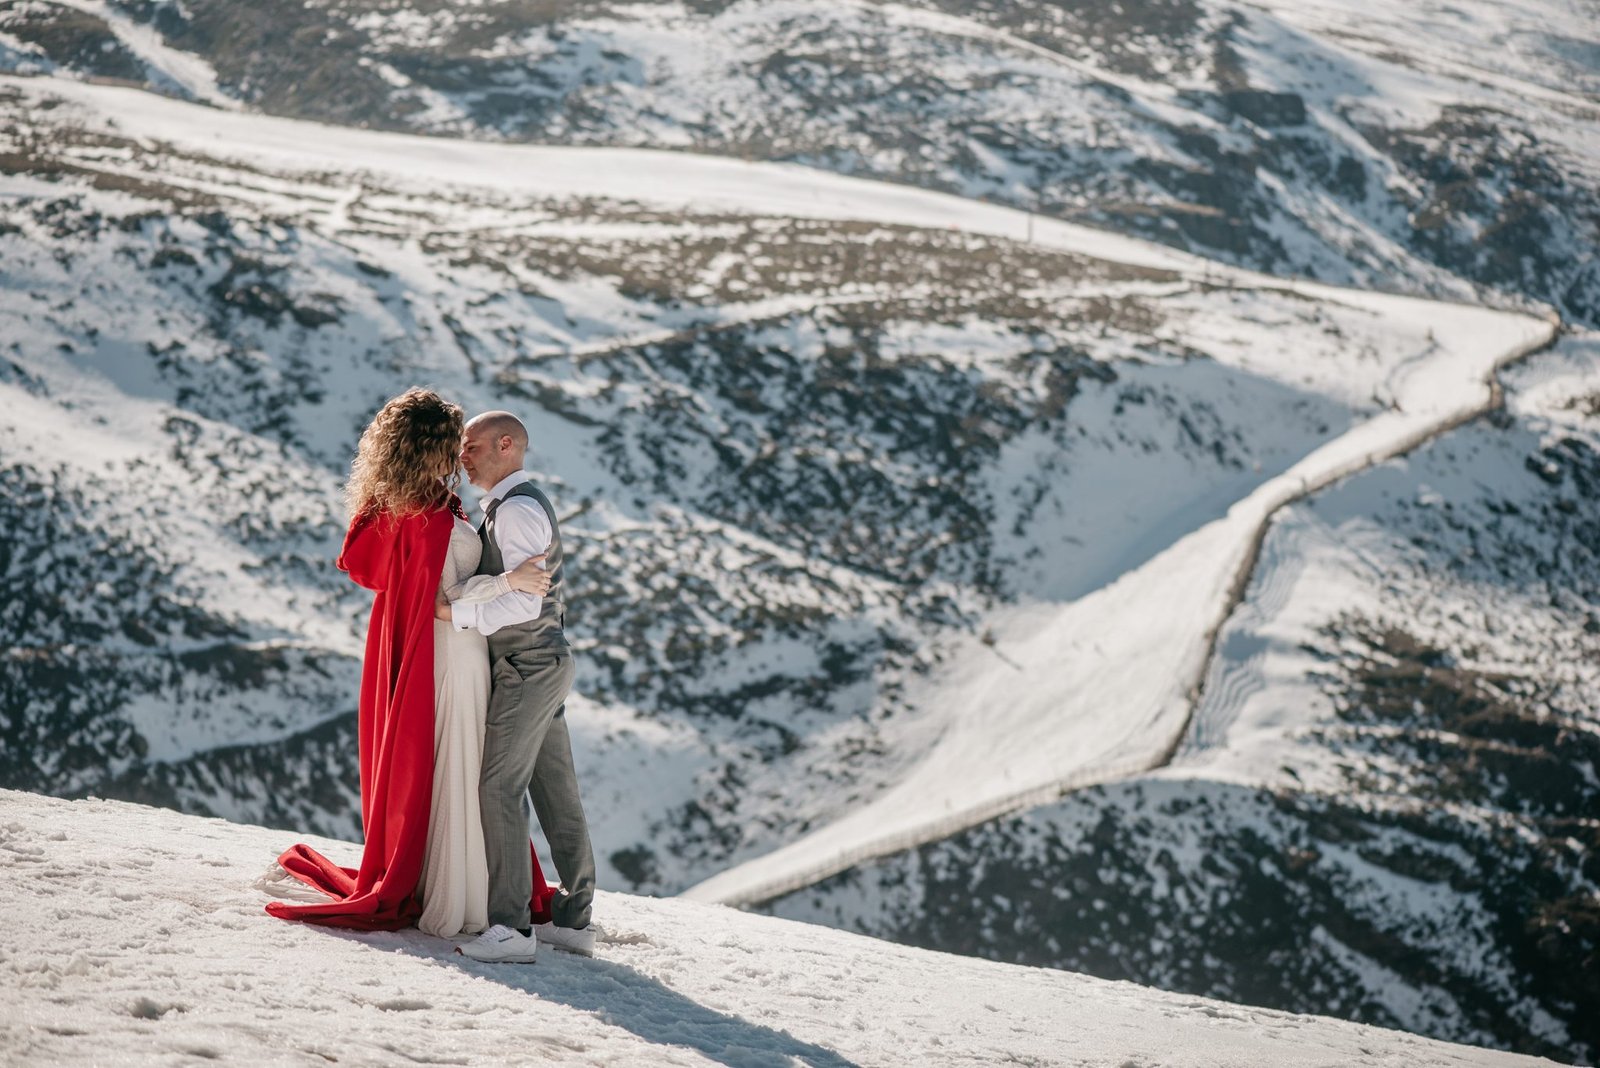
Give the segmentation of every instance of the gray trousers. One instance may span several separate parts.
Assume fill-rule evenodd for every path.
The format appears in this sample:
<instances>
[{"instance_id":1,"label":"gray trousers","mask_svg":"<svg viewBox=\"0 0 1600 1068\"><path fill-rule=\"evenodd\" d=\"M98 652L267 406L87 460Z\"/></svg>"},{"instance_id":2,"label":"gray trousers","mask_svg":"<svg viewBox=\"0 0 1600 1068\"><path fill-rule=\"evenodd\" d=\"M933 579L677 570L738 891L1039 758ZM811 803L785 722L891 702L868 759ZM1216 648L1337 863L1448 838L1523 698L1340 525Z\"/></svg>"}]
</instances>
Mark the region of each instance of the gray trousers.
<instances>
[{"instance_id":1,"label":"gray trousers","mask_svg":"<svg viewBox=\"0 0 1600 1068\"><path fill-rule=\"evenodd\" d=\"M595 865L578 786L563 706L574 679L574 662L570 649L517 650L494 661L479 790L489 878L488 922L521 929L529 925L532 876L525 797L530 797L563 886L553 902L553 920L557 926L579 928L589 924L595 881Z\"/></svg>"}]
</instances>

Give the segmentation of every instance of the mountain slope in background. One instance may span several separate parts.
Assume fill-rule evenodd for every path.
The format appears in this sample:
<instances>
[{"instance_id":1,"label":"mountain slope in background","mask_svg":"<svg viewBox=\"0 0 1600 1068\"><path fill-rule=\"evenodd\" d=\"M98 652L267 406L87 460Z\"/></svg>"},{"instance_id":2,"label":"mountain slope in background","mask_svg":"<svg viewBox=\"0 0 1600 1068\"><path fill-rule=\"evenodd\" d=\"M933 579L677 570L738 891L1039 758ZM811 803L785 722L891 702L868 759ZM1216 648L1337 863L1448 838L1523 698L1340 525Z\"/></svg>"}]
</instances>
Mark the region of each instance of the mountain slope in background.
<instances>
[{"instance_id":1,"label":"mountain slope in background","mask_svg":"<svg viewBox=\"0 0 1600 1068\"><path fill-rule=\"evenodd\" d=\"M768 2L458 6L389 0L321 6L281 0L242 5L222 0L75 0L70 4L39 1L0 15L0 64L135 80L196 99L349 125L544 143L665 147L806 164L981 197L1152 238L1254 268L1385 290L1468 297L1479 287L1551 304L1578 322L1600 322L1600 154L1591 131L1600 115L1600 35L1592 5L1581 0L1398 5L1379 13L1350 0L1258 5L1219 0L1148 0L1106 5L994 0L977 4Z\"/></svg>"},{"instance_id":2,"label":"mountain slope in background","mask_svg":"<svg viewBox=\"0 0 1600 1068\"><path fill-rule=\"evenodd\" d=\"M369 135L365 168L294 156L269 167L162 142L193 122L201 145L215 113L101 89L74 98L39 78L9 86L11 197L4 201L5 306L6 498L17 532L8 544L7 772L11 785L67 793L99 792L344 833L355 831L348 729L365 598L326 565L337 547L340 474L367 413L408 383L429 382L474 409L510 406L525 414L570 534L586 713L575 716L614 883L670 892L777 844L881 791L928 744L925 714L901 695L994 606L1024 598L1070 599L1107 582L1379 406L1393 376L1434 343L1415 323L1280 290L924 228L677 208L413 180L380 167L391 142ZM227 118L237 143L350 146L350 137L307 125ZM518 162L513 150L484 145L466 160L477 174ZM759 200L769 172L738 173Z\"/></svg>"},{"instance_id":3,"label":"mountain slope in background","mask_svg":"<svg viewBox=\"0 0 1600 1068\"><path fill-rule=\"evenodd\" d=\"M337 486L360 426L387 394L424 381L474 407L524 412L572 543L583 671L573 717L607 885L670 893L859 809L927 756L942 728L917 697L962 648L983 645L1007 669L989 622L1008 607L1079 600L1139 566L1292 464L1397 403L1395 381L1437 348L1431 331L1132 242L1054 247L1058 215L1268 271L1516 307L1544 300L1577 325L1597 320L1595 36L1592 6L1146 3L1116 6L755 3L589 6L33 1L0 10L0 67L45 77L0 77L0 565L9 593L0 608L0 784L62 794L99 793L346 837L357 832L351 727L364 599L329 568L342 527ZM1511 411L1299 506L1272 531L1251 596L1229 627L1176 767L972 830L779 902L777 911L902 939L1579 1059L1596 1055L1593 707L1593 336L1580 332L1516 383ZM794 168L399 138L262 119L252 111L487 141L652 146L788 162L958 193L913 217L884 212L890 191L837 188ZM142 84L208 108L80 84L83 76ZM1042 213L982 216L978 197Z\"/></svg>"},{"instance_id":4,"label":"mountain slope in background","mask_svg":"<svg viewBox=\"0 0 1600 1068\"><path fill-rule=\"evenodd\" d=\"M1288 510L1271 529L1246 600L1227 626L1183 750L1163 773L1091 791L852 872L774 903L772 911L935 948L1065 968L1284 1009L1310 1008L1373 1023L1589 1061L1600 1047L1593 1008L1600 1003L1600 874L1594 813L1600 800L1600 680L1596 680L1600 509L1600 342L1586 334L1512 372L1507 412L1457 430L1408 458L1365 473Z\"/></svg>"}]
</instances>

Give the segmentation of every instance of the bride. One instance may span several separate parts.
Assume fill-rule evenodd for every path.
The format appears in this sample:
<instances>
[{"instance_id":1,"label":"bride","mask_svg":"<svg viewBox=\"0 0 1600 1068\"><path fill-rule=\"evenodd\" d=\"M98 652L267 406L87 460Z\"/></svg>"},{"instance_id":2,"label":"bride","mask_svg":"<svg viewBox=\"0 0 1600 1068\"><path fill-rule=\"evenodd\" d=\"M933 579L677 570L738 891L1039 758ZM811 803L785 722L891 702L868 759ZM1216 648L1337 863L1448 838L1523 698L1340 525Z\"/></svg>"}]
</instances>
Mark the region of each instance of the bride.
<instances>
[{"instance_id":1,"label":"bride","mask_svg":"<svg viewBox=\"0 0 1600 1068\"><path fill-rule=\"evenodd\" d=\"M270 902L265 910L281 918L363 930L397 929L413 924L440 937L480 931L487 921L487 870L478 803L478 785L490 675L485 639L475 631L459 631L435 618L436 599L486 601L510 589L542 595L551 579L535 558L506 574L476 576L482 545L453 491L463 430L463 410L431 391L413 388L387 402L362 434L346 491L352 521L337 563L355 582L375 592L363 664L358 730L364 847L359 869L343 869L303 843L286 850L257 886L300 903ZM548 918L550 896L534 853L533 922Z\"/></svg>"}]
</instances>

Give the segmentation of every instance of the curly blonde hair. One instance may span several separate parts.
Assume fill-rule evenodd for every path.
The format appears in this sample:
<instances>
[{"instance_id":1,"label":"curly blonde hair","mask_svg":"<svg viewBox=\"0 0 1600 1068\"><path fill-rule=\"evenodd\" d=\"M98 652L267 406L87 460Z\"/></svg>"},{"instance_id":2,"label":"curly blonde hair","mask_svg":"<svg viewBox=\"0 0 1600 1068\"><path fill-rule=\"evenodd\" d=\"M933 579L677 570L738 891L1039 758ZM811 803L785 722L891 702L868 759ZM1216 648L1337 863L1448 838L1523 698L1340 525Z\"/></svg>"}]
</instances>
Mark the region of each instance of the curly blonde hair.
<instances>
[{"instance_id":1,"label":"curly blonde hair","mask_svg":"<svg viewBox=\"0 0 1600 1068\"><path fill-rule=\"evenodd\" d=\"M389 400L374 417L361 436L345 493L351 515L386 514L401 518L425 512L444 505L460 480L457 468L464 428L464 410L430 390L414 387Z\"/></svg>"}]
</instances>

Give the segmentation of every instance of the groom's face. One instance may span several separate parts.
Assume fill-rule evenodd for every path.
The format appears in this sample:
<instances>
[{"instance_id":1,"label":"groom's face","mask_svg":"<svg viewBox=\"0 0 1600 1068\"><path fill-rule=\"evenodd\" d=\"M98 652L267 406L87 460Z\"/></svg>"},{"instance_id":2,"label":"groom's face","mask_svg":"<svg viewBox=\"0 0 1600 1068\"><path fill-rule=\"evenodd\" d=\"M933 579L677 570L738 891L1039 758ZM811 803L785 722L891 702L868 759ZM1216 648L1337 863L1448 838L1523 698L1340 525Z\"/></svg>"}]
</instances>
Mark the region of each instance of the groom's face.
<instances>
[{"instance_id":1,"label":"groom's face","mask_svg":"<svg viewBox=\"0 0 1600 1068\"><path fill-rule=\"evenodd\" d=\"M470 483L483 489L491 489L504 475L495 438L480 428L476 429L469 427L464 434L460 457L460 461Z\"/></svg>"}]
</instances>

